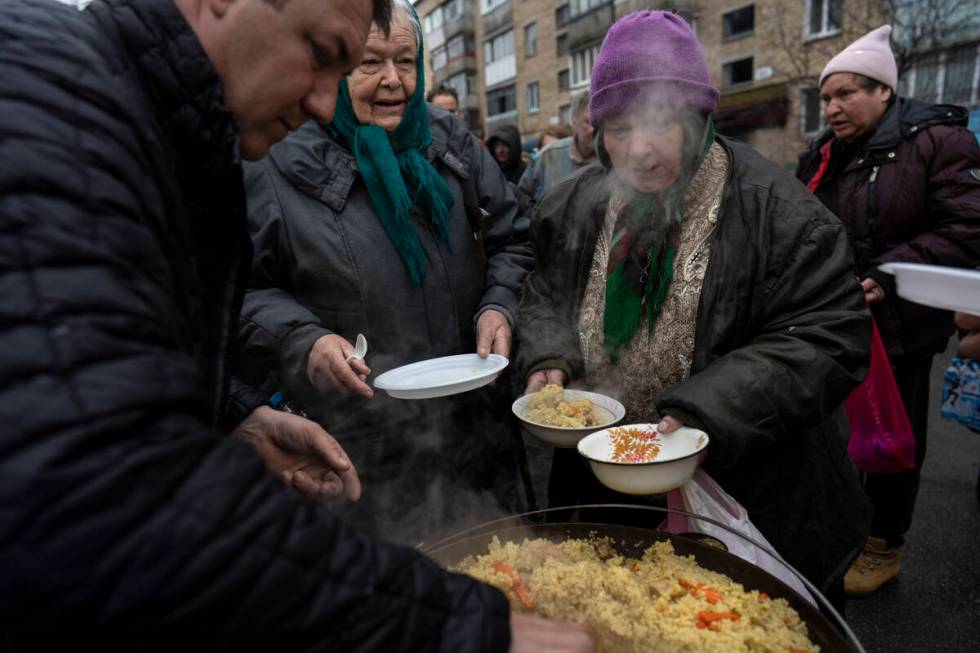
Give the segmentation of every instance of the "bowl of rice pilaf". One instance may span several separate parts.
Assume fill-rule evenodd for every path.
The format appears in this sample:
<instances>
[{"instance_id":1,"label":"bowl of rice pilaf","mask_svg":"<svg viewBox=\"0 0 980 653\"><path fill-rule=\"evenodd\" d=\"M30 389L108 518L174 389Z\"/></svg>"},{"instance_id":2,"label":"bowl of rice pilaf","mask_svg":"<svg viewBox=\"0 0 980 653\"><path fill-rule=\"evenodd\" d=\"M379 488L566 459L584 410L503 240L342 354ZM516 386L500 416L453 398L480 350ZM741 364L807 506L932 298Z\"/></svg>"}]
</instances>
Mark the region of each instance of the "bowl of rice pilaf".
<instances>
[{"instance_id":1,"label":"bowl of rice pilaf","mask_svg":"<svg viewBox=\"0 0 980 653\"><path fill-rule=\"evenodd\" d=\"M522 422L525 429L548 444L562 448L574 448L583 437L598 430L614 425L625 417L625 407L618 401L602 394L580 390L563 389L561 385L549 384L540 391L522 396L513 403L512 411Z\"/></svg>"},{"instance_id":2,"label":"bowl of rice pilaf","mask_svg":"<svg viewBox=\"0 0 980 653\"><path fill-rule=\"evenodd\" d=\"M618 492L636 495L660 494L679 487L689 480L697 468L700 456L708 445L709 439L705 432L684 426L669 434L660 434L654 424L629 424L599 430L583 438L577 445L579 453L588 461L593 472L602 484Z\"/></svg>"}]
</instances>

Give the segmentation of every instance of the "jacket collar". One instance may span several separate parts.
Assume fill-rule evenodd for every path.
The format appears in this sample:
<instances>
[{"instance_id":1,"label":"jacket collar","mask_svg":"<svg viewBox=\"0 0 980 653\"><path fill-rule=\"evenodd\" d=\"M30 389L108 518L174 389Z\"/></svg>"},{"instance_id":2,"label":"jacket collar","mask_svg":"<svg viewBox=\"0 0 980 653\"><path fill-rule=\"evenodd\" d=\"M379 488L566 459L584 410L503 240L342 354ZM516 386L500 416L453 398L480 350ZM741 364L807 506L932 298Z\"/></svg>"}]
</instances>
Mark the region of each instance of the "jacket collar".
<instances>
[{"instance_id":1,"label":"jacket collar","mask_svg":"<svg viewBox=\"0 0 980 653\"><path fill-rule=\"evenodd\" d=\"M336 212L342 211L359 172L355 158L347 144L333 138L317 122L310 120L284 140L272 147L270 151L270 159L283 175L302 192L321 201ZM443 160L458 174L465 177L465 171L455 169L463 164L459 163L459 154L450 152L447 142L448 134L439 120L433 120L431 106L429 113L432 142L425 154L428 161Z\"/></svg>"},{"instance_id":2,"label":"jacket collar","mask_svg":"<svg viewBox=\"0 0 980 653\"><path fill-rule=\"evenodd\" d=\"M124 47L135 67L137 76L151 100L162 128L185 160L192 161L209 171L217 173L240 163L238 124L224 103L222 82L193 30L171 0L121 0L116 3L95 3L89 9L106 29L112 31Z\"/></svg>"}]
</instances>

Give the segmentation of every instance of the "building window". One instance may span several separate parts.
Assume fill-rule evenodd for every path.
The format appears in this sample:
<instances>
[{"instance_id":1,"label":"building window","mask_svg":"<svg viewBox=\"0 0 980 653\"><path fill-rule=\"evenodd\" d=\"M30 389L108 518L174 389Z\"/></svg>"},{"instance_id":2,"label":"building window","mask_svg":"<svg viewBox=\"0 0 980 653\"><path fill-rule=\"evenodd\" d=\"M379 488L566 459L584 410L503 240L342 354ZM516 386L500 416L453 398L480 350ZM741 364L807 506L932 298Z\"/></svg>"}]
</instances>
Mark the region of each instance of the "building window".
<instances>
[{"instance_id":1,"label":"building window","mask_svg":"<svg viewBox=\"0 0 980 653\"><path fill-rule=\"evenodd\" d=\"M558 86L560 91L568 90L570 87L570 72L567 68L558 72Z\"/></svg>"},{"instance_id":2,"label":"building window","mask_svg":"<svg viewBox=\"0 0 980 653\"><path fill-rule=\"evenodd\" d=\"M447 63L447 52L445 47L440 47L433 50L431 54L431 65L434 72L445 67Z\"/></svg>"},{"instance_id":3,"label":"building window","mask_svg":"<svg viewBox=\"0 0 980 653\"><path fill-rule=\"evenodd\" d=\"M462 0L450 0L441 6L444 22L447 22L456 18L462 14Z\"/></svg>"},{"instance_id":4,"label":"building window","mask_svg":"<svg viewBox=\"0 0 980 653\"><path fill-rule=\"evenodd\" d=\"M490 63L514 54L514 47L513 30L501 34L491 39L484 42L484 51L485 63Z\"/></svg>"},{"instance_id":5,"label":"building window","mask_svg":"<svg viewBox=\"0 0 980 653\"><path fill-rule=\"evenodd\" d=\"M466 96L474 93L477 86L477 81L474 75L461 72L447 78L443 83L455 89L461 100Z\"/></svg>"},{"instance_id":6,"label":"building window","mask_svg":"<svg viewBox=\"0 0 980 653\"><path fill-rule=\"evenodd\" d=\"M752 34L754 30L754 4L725 13L722 17L723 23L723 36L725 40L738 38Z\"/></svg>"},{"instance_id":7,"label":"building window","mask_svg":"<svg viewBox=\"0 0 980 653\"><path fill-rule=\"evenodd\" d=\"M538 82L527 83L526 90L527 114L536 113L540 110L540 103L539 86Z\"/></svg>"},{"instance_id":8,"label":"building window","mask_svg":"<svg viewBox=\"0 0 980 653\"><path fill-rule=\"evenodd\" d=\"M493 90L487 92L487 112L488 116L496 116L516 111L516 96L515 86L511 85L503 88Z\"/></svg>"},{"instance_id":9,"label":"building window","mask_svg":"<svg viewBox=\"0 0 980 653\"><path fill-rule=\"evenodd\" d=\"M538 37L537 22L533 22L524 26L524 43L525 57L529 57L533 56L537 53Z\"/></svg>"},{"instance_id":10,"label":"building window","mask_svg":"<svg viewBox=\"0 0 980 653\"><path fill-rule=\"evenodd\" d=\"M557 56L562 57L567 56L569 51L568 44L568 35L565 33L556 36L556 42Z\"/></svg>"},{"instance_id":11,"label":"building window","mask_svg":"<svg viewBox=\"0 0 980 653\"><path fill-rule=\"evenodd\" d=\"M571 56L571 84L573 87L587 84L590 80L592 67L601 45L597 44L590 47L573 52Z\"/></svg>"},{"instance_id":12,"label":"building window","mask_svg":"<svg viewBox=\"0 0 980 653\"><path fill-rule=\"evenodd\" d=\"M570 0L569 6L570 8L570 18L582 15L604 5L610 4L611 0Z\"/></svg>"},{"instance_id":13,"label":"building window","mask_svg":"<svg viewBox=\"0 0 980 653\"><path fill-rule=\"evenodd\" d=\"M468 33L459 34L448 41L445 47L448 61L453 61L465 56L472 56L475 52L475 43L472 35Z\"/></svg>"},{"instance_id":14,"label":"building window","mask_svg":"<svg viewBox=\"0 0 980 653\"><path fill-rule=\"evenodd\" d=\"M748 57L724 64L722 70L722 75L723 87L730 87L751 82L753 78L753 57Z\"/></svg>"},{"instance_id":15,"label":"building window","mask_svg":"<svg viewBox=\"0 0 980 653\"><path fill-rule=\"evenodd\" d=\"M570 19L570 9L568 4L562 4L555 9L555 17L556 27L560 28L568 23Z\"/></svg>"},{"instance_id":16,"label":"building window","mask_svg":"<svg viewBox=\"0 0 980 653\"><path fill-rule=\"evenodd\" d=\"M508 0L481 0L481 13L486 14L491 12L498 7L510 1Z\"/></svg>"},{"instance_id":17,"label":"building window","mask_svg":"<svg viewBox=\"0 0 980 653\"><path fill-rule=\"evenodd\" d=\"M424 21L424 27L427 34L432 32L434 30L441 28L443 24L443 13L441 5L425 16Z\"/></svg>"},{"instance_id":18,"label":"building window","mask_svg":"<svg viewBox=\"0 0 980 653\"><path fill-rule=\"evenodd\" d=\"M570 115L571 107L568 103L559 107L559 124L567 125L571 124L571 113Z\"/></svg>"},{"instance_id":19,"label":"building window","mask_svg":"<svg viewBox=\"0 0 980 653\"><path fill-rule=\"evenodd\" d=\"M900 80L899 91L904 95L911 96L930 103L948 103L966 105L975 104L980 97L980 69L977 61L980 56L980 44L974 43L958 48L933 54L916 62L910 71Z\"/></svg>"},{"instance_id":20,"label":"building window","mask_svg":"<svg viewBox=\"0 0 980 653\"><path fill-rule=\"evenodd\" d=\"M948 53L944 63L944 81L943 92L941 101L945 103L966 104L973 104L976 65L979 46L973 44Z\"/></svg>"},{"instance_id":21,"label":"building window","mask_svg":"<svg viewBox=\"0 0 980 653\"><path fill-rule=\"evenodd\" d=\"M807 0L807 20L806 33L808 37L823 36L840 32L842 21L842 0Z\"/></svg>"},{"instance_id":22,"label":"building window","mask_svg":"<svg viewBox=\"0 0 980 653\"><path fill-rule=\"evenodd\" d=\"M825 118L819 89L814 87L801 88L800 107L800 112L801 130L804 135L813 135L825 126Z\"/></svg>"}]
</instances>

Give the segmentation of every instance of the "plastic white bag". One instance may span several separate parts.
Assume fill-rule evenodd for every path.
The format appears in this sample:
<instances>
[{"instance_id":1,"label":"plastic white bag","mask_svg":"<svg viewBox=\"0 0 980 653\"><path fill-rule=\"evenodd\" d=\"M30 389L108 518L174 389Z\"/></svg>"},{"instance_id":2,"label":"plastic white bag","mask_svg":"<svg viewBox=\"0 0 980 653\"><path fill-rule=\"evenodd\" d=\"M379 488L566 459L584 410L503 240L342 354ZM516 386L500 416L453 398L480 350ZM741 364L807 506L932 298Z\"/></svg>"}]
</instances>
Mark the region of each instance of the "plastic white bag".
<instances>
[{"instance_id":1,"label":"plastic white bag","mask_svg":"<svg viewBox=\"0 0 980 653\"><path fill-rule=\"evenodd\" d=\"M749 520L746 509L727 493L705 472L699 468L688 482L668 495L669 508L679 508L691 513L715 520L763 546L769 553L724 529L701 519L692 519L670 512L667 522L667 530L672 533L695 532L705 534L723 542L731 553L761 568L782 581L792 589L816 606L816 601L797 576L793 574L757 528Z\"/></svg>"}]
</instances>

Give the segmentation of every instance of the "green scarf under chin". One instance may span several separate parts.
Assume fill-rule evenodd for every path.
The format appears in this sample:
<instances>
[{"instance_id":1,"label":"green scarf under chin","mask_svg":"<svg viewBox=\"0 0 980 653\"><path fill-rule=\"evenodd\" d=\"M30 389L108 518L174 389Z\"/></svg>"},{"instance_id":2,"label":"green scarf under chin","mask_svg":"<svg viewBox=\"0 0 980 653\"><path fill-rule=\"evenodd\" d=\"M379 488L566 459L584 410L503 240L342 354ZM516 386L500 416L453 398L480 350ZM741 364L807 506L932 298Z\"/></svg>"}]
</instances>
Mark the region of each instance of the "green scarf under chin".
<instances>
[{"instance_id":1,"label":"green scarf under chin","mask_svg":"<svg viewBox=\"0 0 980 653\"><path fill-rule=\"evenodd\" d=\"M684 198L687 186L713 143L715 134L712 120L708 118L701 150L686 179L681 178L679 186L651 196L638 196L624 206L615 226L609 249L607 269L603 331L604 348L614 363L618 360L622 347L631 341L645 317L650 334L666 299L672 279L675 253L669 237L683 221Z\"/></svg>"},{"instance_id":2,"label":"green scarf under chin","mask_svg":"<svg viewBox=\"0 0 980 653\"><path fill-rule=\"evenodd\" d=\"M448 227L449 210L453 205L455 197L445 181L425 158L425 152L432 140L426 103L424 99L424 64L420 42L417 64L416 86L398 126L390 134L377 125L361 125L355 116L346 80L341 82L334 117L328 128L333 137L342 137L352 149L376 214L389 238L406 266L413 285L419 285L424 278L425 254L412 223L413 206L417 205L422 214L429 217L437 233L452 251L452 245Z\"/></svg>"}]
</instances>

